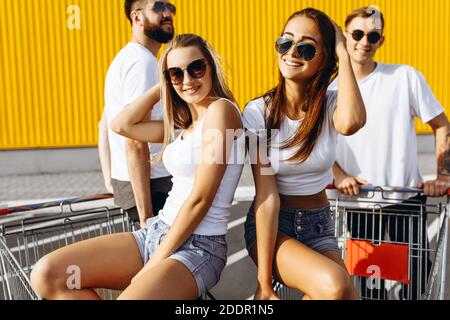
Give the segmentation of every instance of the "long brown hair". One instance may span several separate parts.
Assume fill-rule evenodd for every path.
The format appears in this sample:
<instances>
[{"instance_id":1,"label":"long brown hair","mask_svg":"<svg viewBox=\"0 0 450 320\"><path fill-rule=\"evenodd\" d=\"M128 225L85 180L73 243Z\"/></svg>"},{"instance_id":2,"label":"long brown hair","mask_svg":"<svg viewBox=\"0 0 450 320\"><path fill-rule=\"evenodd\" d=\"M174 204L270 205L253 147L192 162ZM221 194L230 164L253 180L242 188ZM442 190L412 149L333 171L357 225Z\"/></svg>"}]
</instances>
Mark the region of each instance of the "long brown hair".
<instances>
[{"instance_id":1,"label":"long brown hair","mask_svg":"<svg viewBox=\"0 0 450 320\"><path fill-rule=\"evenodd\" d=\"M235 99L226 82L223 70L221 64L221 58L218 54L209 44L206 40L197 35L191 34L182 34L175 37L167 46L160 60L160 75L162 80L161 91L161 100L164 112L164 144L163 149L175 140L175 130L180 129L187 129L191 126L193 121L191 112L188 105L176 92L171 83L165 80L164 72L167 68L167 58L169 53L174 49L178 48L195 47L199 49L206 59L211 69L212 88L210 93L210 97L217 98L225 98L235 103Z\"/></svg>"},{"instance_id":2,"label":"long brown hair","mask_svg":"<svg viewBox=\"0 0 450 320\"><path fill-rule=\"evenodd\" d=\"M335 48L336 37L334 25L329 17L321 11L312 8L308 8L297 12L290 16L283 29L284 31L288 23L293 19L299 17L306 17L315 21L319 28L323 41L323 64L319 71L310 79L306 88L305 100L302 106L302 110L306 113L305 118L298 130L282 147L282 149L294 148L298 149L292 157L287 160L303 163L310 156L321 133L326 112L326 94L328 86L335 78L337 74L337 62ZM280 129L284 114L282 106L285 104L286 85L285 80L280 70L279 75L279 84L263 96L265 103L267 116L266 126L270 143L272 129Z\"/></svg>"}]
</instances>

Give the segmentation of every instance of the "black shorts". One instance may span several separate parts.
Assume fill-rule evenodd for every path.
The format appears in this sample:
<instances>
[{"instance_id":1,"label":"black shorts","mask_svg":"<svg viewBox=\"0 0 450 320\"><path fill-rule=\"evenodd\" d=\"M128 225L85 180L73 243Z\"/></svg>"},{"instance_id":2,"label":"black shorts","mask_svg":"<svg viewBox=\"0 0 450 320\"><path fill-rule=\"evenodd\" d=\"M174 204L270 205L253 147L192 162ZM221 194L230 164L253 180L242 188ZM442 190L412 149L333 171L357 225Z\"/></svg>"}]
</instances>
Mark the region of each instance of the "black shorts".
<instances>
[{"instance_id":1,"label":"black shorts","mask_svg":"<svg viewBox=\"0 0 450 320\"><path fill-rule=\"evenodd\" d=\"M137 219L139 221L133 190L130 182L120 181L112 179L112 183L114 194L114 203L125 211L127 211L131 216L133 220ZM172 177L167 177L152 179L151 182L151 193L153 210L154 216L158 215L159 211L163 208L168 195L172 188Z\"/></svg>"}]
</instances>

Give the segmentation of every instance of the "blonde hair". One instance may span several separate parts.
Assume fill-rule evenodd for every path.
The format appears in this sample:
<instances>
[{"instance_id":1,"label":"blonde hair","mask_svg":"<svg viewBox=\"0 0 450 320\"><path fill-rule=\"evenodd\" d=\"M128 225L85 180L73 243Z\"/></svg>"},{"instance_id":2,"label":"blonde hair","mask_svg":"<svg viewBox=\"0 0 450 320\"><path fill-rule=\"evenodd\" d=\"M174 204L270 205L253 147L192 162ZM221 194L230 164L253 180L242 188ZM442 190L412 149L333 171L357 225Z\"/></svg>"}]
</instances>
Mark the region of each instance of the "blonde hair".
<instances>
[{"instance_id":1,"label":"blonde hair","mask_svg":"<svg viewBox=\"0 0 450 320\"><path fill-rule=\"evenodd\" d=\"M161 101L164 112L164 143L162 152L158 160L162 161L162 155L166 147L175 140L175 130L180 129L187 129L192 125L193 119L188 104L178 95L170 82L166 80L164 73L167 69L167 58L169 53L174 49L180 48L195 47L199 49L207 61L211 69L212 87L210 94L211 97L220 98L225 98L235 103L235 99L226 82L223 70L220 63L222 59L214 49L209 44L206 40L197 35L191 34L183 34L175 37L167 46L161 57L160 64L160 76L162 80L161 89Z\"/></svg>"}]
</instances>

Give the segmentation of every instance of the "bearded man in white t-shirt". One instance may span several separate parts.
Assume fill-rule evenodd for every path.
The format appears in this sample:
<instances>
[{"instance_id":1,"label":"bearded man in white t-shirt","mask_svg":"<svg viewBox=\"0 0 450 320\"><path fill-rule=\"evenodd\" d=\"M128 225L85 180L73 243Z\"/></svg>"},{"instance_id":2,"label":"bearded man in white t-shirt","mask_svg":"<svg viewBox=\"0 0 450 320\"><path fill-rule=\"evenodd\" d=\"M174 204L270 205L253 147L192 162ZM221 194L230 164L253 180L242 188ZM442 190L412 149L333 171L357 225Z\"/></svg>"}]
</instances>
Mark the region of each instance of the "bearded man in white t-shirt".
<instances>
[{"instance_id":1,"label":"bearded man in white t-shirt","mask_svg":"<svg viewBox=\"0 0 450 320\"><path fill-rule=\"evenodd\" d=\"M105 83L105 110L99 126L99 153L107 189L114 194L115 203L128 213L134 221L140 222L140 226L144 228L146 220L156 214L161 210L172 187L171 176L162 164L155 163L162 146L158 144L150 144L130 140L118 135L109 129L108 125L122 109L142 95L160 81L158 70L157 54L162 44L170 41L174 36L173 18L176 12L175 6L166 0L161 1L147 0L125 0L125 13L132 26L132 39L116 56L109 68ZM148 119L157 120L162 119L163 113L162 106L157 104Z\"/></svg>"},{"instance_id":2,"label":"bearded man in white t-shirt","mask_svg":"<svg viewBox=\"0 0 450 320\"><path fill-rule=\"evenodd\" d=\"M434 96L423 76L412 67L405 65L392 65L374 62L374 54L385 43L383 14L375 8L366 7L355 10L347 17L345 35L347 39L347 46L358 83L367 111L367 125L353 136L348 137L338 136L337 160L333 168L335 186L340 192L354 197L359 194L361 185L401 187L423 187L425 196L416 197L412 194L394 194L404 202L426 203L426 196L443 196L450 186L448 121L443 108ZM383 220L381 229L377 219L373 216L353 214L348 222L352 237L376 240L383 239L385 230L389 229L390 240L398 242L419 241L416 235L408 240L409 218L398 218L394 221ZM418 117L431 126L435 136L438 173L435 180L424 182L418 168L417 159L417 142L414 117ZM405 291L402 297L418 298L417 292L423 292L425 274L429 272L429 262L423 265L422 289L413 279L413 288L409 290L409 297ZM418 218L413 221L413 234L420 233ZM423 227L422 249L427 248L425 223ZM387 209L393 212L402 212L406 207L394 206ZM413 277L417 278L417 263L413 263ZM337 79L330 88L337 88Z\"/></svg>"}]
</instances>

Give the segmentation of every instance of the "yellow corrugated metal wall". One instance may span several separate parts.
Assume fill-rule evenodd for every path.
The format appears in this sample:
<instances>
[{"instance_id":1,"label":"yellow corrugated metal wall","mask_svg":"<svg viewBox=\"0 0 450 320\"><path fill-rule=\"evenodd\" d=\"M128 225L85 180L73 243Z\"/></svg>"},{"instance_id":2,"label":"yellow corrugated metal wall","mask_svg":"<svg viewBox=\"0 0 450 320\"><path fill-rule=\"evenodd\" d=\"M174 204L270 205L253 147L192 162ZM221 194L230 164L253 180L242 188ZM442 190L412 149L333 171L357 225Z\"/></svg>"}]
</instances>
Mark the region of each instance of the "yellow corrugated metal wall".
<instances>
[{"instance_id":1,"label":"yellow corrugated metal wall","mask_svg":"<svg viewBox=\"0 0 450 320\"><path fill-rule=\"evenodd\" d=\"M57 0L24 0L18 1L0 0L0 28L1 40L0 55L1 59L0 96L0 148L5 149L45 147L79 147L96 145L97 136L97 124L103 105L103 82L109 63L128 37L127 23L122 18L122 1L100 0L81 0L77 1ZM80 29L73 29L71 17L77 17L77 11L70 11L72 5L79 6Z\"/></svg>"},{"instance_id":2,"label":"yellow corrugated metal wall","mask_svg":"<svg viewBox=\"0 0 450 320\"><path fill-rule=\"evenodd\" d=\"M103 106L103 83L109 64L120 49L128 41L130 29L123 13L123 0L0 0L0 149L67 147L80 147L97 145L97 125ZM252 98L263 93L276 83L276 63L273 44L288 16L296 10L310 6L323 10L342 25L346 16L351 10L364 5L378 5L386 16L386 43L376 58L383 62L410 64L424 74L438 99L445 106L450 107L450 97L447 88L450 83L450 65L448 60L450 25L450 0L383 0L371 1L349 0L173 0L179 9L176 19L177 33L191 32L199 34L207 38L225 59L229 66L228 72L231 85L242 107ZM430 132L428 127L418 123L418 133Z\"/></svg>"}]
</instances>

